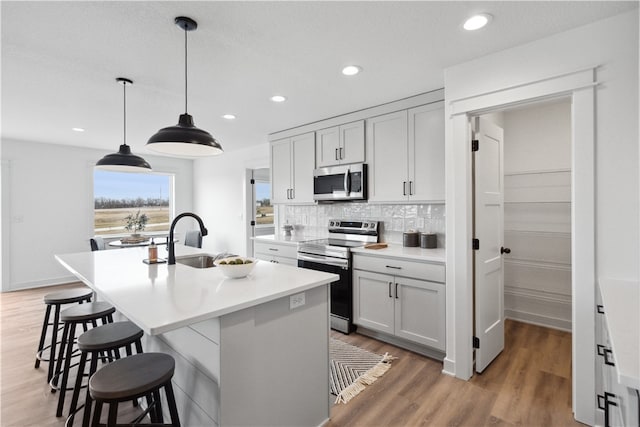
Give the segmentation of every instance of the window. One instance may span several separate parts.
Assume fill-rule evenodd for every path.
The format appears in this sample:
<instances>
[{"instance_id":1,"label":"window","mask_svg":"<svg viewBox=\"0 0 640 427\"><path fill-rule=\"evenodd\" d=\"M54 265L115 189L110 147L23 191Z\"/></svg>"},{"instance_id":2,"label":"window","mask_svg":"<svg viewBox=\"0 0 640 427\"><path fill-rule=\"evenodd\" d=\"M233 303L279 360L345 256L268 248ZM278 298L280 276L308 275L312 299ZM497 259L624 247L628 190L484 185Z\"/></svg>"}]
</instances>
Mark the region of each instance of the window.
<instances>
[{"instance_id":1,"label":"window","mask_svg":"<svg viewBox=\"0 0 640 427\"><path fill-rule=\"evenodd\" d=\"M273 226L274 220L273 213L274 215L274 210L270 200L271 186L270 182L258 181L256 179L255 184L256 216L256 226Z\"/></svg>"},{"instance_id":2,"label":"window","mask_svg":"<svg viewBox=\"0 0 640 427\"><path fill-rule=\"evenodd\" d=\"M129 234L133 232L126 229L127 222L125 218L130 215L146 215L147 221L143 232L168 232L172 216L173 198L173 175L156 173L128 173L94 170L94 235L114 235Z\"/></svg>"}]
</instances>

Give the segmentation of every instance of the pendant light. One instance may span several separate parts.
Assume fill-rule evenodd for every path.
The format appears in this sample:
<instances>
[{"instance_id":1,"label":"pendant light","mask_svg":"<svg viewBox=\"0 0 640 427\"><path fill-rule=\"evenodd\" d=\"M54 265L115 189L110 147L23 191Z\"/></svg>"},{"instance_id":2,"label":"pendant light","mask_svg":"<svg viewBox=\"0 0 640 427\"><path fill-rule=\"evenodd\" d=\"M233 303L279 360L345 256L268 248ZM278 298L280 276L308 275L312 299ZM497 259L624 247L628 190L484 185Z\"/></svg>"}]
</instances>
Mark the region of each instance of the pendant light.
<instances>
[{"instance_id":1,"label":"pendant light","mask_svg":"<svg viewBox=\"0 0 640 427\"><path fill-rule=\"evenodd\" d=\"M134 83L126 78L119 77L115 79L118 83L123 85L124 99L124 141L117 153L109 154L105 156L97 162L96 169L124 172L147 172L151 171L151 166L142 157L132 154L130 147L126 143L126 86Z\"/></svg>"},{"instance_id":2,"label":"pendant light","mask_svg":"<svg viewBox=\"0 0 640 427\"><path fill-rule=\"evenodd\" d=\"M187 32L197 30L197 23L193 19L186 17L176 17L175 24L179 27L184 30L185 38L185 113L180 115L178 125L167 127L160 130L148 140L147 147L152 150L161 153L192 157L209 156L222 154L223 150L221 145L218 142L210 133L195 126L192 116L187 113Z\"/></svg>"}]
</instances>

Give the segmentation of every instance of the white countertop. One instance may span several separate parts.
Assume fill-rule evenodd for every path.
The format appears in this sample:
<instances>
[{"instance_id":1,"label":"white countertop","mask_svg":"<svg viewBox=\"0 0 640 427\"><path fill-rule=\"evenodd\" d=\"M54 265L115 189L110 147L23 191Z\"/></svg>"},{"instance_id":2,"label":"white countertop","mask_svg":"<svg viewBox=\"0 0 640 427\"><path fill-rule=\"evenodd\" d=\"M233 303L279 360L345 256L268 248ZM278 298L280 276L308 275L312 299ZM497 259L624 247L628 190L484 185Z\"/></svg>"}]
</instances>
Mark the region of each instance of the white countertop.
<instances>
[{"instance_id":1,"label":"white countertop","mask_svg":"<svg viewBox=\"0 0 640 427\"><path fill-rule=\"evenodd\" d=\"M353 253L361 254L371 256L399 258L420 261L424 261L444 263L446 262L446 252L444 248L426 249L418 247L403 247L402 245L389 243L387 248L377 249L355 248L351 249Z\"/></svg>"},{"instance_id":2,"label":"white countertop","mask_svg":"<svg viewBox=\"0 0 640 427\"><path fill-rule=\"evenodd\" d=\"M292 233L292 236L285 236L284 234L270 235L259 236L253 237L254 240L279 243L284 244L296 245L301 242L312 240L320 239L320 237L313 235L308 235Z\"/></svg>"},{"instance_id":3,"label":"white countertop","mask_svg":"<svg viewBox=\"0 0 640 427\"><path fill-rule=\"evenodd\" d=\"M147 248L134 248L56 255L56 259L66 268L148 334L155 335L211 318L217 317L330 283L338 279L338 275L267 262L258 262L249 276L241 279L226 279L217 268L199 269L177 263L173 265L161 264L147 265L141 261L147 257ZM182 245L176 245L176 257L208 252ZM166 257L165 250L159 250L159 257Z\"/></svg>"},{"instance_id":4,"label":"white countertop","mask_svg":"<svg viewBox=\"0 0 640 427\"><path fill-rule=\"evenodd\" d=\"M640 390L640 282L609 279L600 279L599 284L614 357L615 367L618 377L618 382L627 386Z\"/></svg>"}]
</instances>

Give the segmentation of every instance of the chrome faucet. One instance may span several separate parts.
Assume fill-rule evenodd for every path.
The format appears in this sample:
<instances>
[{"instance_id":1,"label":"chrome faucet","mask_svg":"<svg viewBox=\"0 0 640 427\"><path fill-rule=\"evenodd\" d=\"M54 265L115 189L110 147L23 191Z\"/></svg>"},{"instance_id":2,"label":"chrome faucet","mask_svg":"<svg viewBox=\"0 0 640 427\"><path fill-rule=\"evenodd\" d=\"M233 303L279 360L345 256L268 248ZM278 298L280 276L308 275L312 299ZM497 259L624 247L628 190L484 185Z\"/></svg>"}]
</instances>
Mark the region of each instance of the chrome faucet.
<instances>
[{"instance_id":1,"label":"chrome faucet","mask_svg":"<svg viewBox=\"0 0 640 427\"><path fill-rule=\"evenodd\" d=\"M197 220L199 225L201 234L204 238L208 233L208 230L206 229L202 220L198 215L188 212L180 214L172 221L170 228L167 246L169 254L168 255L168 264L173 266L176 262L175 257L175 247L173 238L174 236L174 229L177 222L182 218L187 216L192 217Z\"/></svg>"}]
</instances>

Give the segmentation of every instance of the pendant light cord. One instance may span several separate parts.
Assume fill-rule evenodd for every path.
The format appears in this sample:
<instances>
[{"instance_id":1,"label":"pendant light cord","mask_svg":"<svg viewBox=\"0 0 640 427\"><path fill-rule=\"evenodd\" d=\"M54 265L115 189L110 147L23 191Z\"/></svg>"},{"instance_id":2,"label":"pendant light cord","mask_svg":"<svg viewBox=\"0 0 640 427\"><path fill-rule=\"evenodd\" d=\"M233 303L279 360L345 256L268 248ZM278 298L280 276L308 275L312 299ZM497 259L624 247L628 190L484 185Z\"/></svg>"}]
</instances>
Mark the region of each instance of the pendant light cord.
<instances>
[{"instance_id":1,"label":"pendant light cord","mask_svg":"<svg viewBox=\"0 0 640 427\"><path fill-rule=\"evenodd\" d=\"M187 65L187 61L188 53L187 55L188 50L187 35L187 31L185 28L184 32L185 36L185 114L188 114L187 111L188 87L188 79L187 72L188 70Z\"/></svg>"},{"instance_id":2,"label":"pendant light cord","mask_svg":"<svg viewBox=\"0 0 640 427\"><path fill-rule=\"evenodd\" d=\"M124 138L123 136L124 141L124 145L128 145L126 143L126 127L127 123L126 118L126 87L127 83L123 81L123 98L124 124Z\"/></svg>"}]
</instances>

